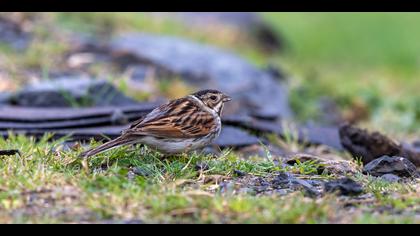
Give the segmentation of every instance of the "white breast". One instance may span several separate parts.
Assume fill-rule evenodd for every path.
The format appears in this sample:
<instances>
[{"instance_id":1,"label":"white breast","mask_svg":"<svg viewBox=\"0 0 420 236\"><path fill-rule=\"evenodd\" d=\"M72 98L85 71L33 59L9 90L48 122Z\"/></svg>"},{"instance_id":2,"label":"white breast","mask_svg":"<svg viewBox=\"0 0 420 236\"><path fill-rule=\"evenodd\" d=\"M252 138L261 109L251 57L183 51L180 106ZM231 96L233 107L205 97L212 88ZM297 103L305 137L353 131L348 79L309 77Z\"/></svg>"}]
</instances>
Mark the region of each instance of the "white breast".
<instances>
[{"instance_id":1,"label":"white breast","mask_svg":"<svg viewBox=\"0 0 420 236\"><path fill-rule=\"evenodd\" d=\"M187 139L158 139L154 137L149 136L143 138L141 143L145 144L151 147L164 153L173 154L177 153L181 153L190 151L207 146L209 144L213 141L217 134L212 134L214 135L210 135L197 139L198 138L191 139L193 138Z\"/></svg>"}]
</instances>

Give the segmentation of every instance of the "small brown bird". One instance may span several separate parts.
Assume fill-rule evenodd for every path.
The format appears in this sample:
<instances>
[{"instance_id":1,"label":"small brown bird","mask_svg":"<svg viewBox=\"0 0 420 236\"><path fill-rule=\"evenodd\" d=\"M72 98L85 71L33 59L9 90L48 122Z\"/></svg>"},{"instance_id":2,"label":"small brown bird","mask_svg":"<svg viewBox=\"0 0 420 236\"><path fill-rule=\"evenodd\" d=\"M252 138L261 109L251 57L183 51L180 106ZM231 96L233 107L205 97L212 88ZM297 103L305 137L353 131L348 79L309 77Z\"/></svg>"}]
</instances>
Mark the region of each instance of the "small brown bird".
<instances>
[{"instance_id":1,"label":"small brown bird","mask_svg":"<svg viewBox=\"0 0 420 236\"><path fill-rule=\"evenodd\" d=\"M103 152L123 145L140 144L144 144L166 154L174 154L191 151L205 146L211 143L221 133L221 114L225 103L232 99L220 91L214 90L203 90L182 98L171 101L156 108L147 115L134 123L127 129L123 131L121 136L96 148L82 153L80 157L87 158Z\"/></svg>"}]
</instances>

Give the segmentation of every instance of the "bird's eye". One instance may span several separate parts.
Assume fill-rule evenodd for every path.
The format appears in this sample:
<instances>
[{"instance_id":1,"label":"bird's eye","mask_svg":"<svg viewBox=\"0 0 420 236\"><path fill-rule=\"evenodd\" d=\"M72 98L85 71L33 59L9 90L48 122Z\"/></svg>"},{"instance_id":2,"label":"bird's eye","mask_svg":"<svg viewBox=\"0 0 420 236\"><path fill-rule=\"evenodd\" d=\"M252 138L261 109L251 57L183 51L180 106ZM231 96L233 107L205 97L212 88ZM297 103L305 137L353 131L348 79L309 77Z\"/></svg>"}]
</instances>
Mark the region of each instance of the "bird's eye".
<instances>
[{"instance_id":1,"label":"bird's eye","mask_svg":"<svg viewBox=\"0 0 420 236\"><path fill-rule=\"evenodd\" d=\"M209 97L211 98L210 99L214 101L217 100L217 96L213 95Z\"/></svg>"}]
</instances>

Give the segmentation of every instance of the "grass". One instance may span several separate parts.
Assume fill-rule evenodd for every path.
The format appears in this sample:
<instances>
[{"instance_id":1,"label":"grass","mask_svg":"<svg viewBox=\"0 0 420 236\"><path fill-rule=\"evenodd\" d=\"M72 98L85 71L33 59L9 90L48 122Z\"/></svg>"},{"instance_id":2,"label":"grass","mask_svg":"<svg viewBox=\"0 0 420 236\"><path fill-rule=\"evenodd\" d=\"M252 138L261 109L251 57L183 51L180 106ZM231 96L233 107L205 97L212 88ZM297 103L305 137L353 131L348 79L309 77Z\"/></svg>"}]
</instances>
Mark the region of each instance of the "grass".
<instances>
[{"instance_id":1,"label":"grass","mask_svg":"<svg viewBox=\"0 0 420 236\"><path fill-rule=\"evenodd\" d=\"M118 223L127 222L158 223L331 223L358 222L380 223L391 222L416 222L412 215L398 214L392 211L380 217L374 217L380 207L389 206L396 211L409 212L418 206L418 189L401 184L387 184L372 178L363 178L366 191L374 195L371 205L357 204L355 210L346 213L345 200L341 200L333 195L328 195L315 199L309 198L298 192L284 196L276 195L261 195L256 197L252 194L233 192L221 192L220 187L224 179L236 180L235 170L262 177L281 171L299 172L303 174L316 174L311 171L318 166L310 162L300 163L286 169L277 165L272 160L261 158L243 159L233 151L226 151L218 158L200 154L162 159L160 154L146 148L118 148L89 160L90 173L86 173L76 156L82 151L80 146L65 147L63 139L52 142L47 135L38 141L21 136L11 136L8 140L0 139L0 147L7 149L21 149L22 156L9 156L0 158L0 221L6 223L36 223L107 222ZM203 162L208 164L208 170L198 170L195 165ZM379 195L386 191L388 195Z\"/></svg>"}]
</instances>

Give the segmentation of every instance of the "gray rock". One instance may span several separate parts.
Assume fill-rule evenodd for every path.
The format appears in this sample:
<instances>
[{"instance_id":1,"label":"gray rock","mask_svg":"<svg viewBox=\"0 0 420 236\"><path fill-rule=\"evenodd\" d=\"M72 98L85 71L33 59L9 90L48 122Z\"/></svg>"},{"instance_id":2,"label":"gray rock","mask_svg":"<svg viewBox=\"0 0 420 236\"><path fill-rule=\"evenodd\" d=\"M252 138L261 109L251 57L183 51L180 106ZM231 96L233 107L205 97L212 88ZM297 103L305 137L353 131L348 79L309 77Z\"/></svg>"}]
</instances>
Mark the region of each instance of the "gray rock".
<instances>
[{"instance_id":1,"label":"gray rock","mask_svg":"<svg viewBox=\"0 0 420 236\"><path fill-rule=\"evenodd\" d=\"M11 98L11 94L9 93L0 93L0 106L3 105L7 104L9 103Z\"/></svg>"},{"instance_id":2,"label":"gray rock","mask_svg":"<svg viewBox=\"0 0 420 236\"><path fill-rule=\"evenodd\" d=\"M413 142L413 147L414 151L419 152L420 152L420 140L417 140Z\"/></svg>"},{"instance_id":3,"label":"gray rock","mask_svg":"<svg viewBox=\"0 0 420 236\"><path fill-rule=\"evenodd\" d=\"M386 174L384 175L383 175L380 177L381 179L386 181L389 182L393 183L398 182L402 179L401 178L393 174Z\"/></svg>"},{"instance_id":4,"label":"gray rock","mask_svg":"<svg viewBox=\"0 0 420 236\"><path fill-rule=\"evenodd\" d=\"M282 188L287 188L295 190L301 188L303 188L308 196L314 197L320 195L320 193L312 184L305 180L299 179L293 176L292 174L288 173L284 173L282 172L277 175L272 182L272 184L278 186Z\"/></svg>"},{"instance_id":5,"label":"gray rock","mask_svg":"<svg viewBox=\"0 0 420 236\"><path fill-rule=\"evenodd\" d=\"M19 25L3 17L0 17L0 42L10 46L11 47L16 50L20 50L21 51L27 48L28 45L31 40L31 38L29 34L23 31Z\"/></svg>"},{"instance_id":6,"label":"gray rock","mask_svg":"<svg viewBox=\"0 0 420 236\"><path fill-rule=\"evenodd\" d=\"M260 142L258 138L240 129L234 127L228 126L224 126L222 129L220 136L216 139L214 143L219 146L222 147L240 147L247 146L255 144L257 144Z\"/></svg>"},{"instance_id":7,"label":"gray rock","mask_svg":"<svg viewBox=\"0 0 420 236\"><path fill-rule=\"evenodd\" d=\"M199 89L218 89L232 96L234 100L226 106L225 114L253 114L260 117L275 118L281 117L286 118L291 117L291 110L288 103L288 91L284 84L274 78L268 73L255 67L245 60L231 53L213 47L174 37L156 36L147 34L134 33L122 35L114 39L111 44L111 49L114 55L131 58L130 63L154 65L161 74L177 75L190 85Z\"/></svg>"},{"instance_id":8,"label":"gray rock","mask_svg":"<svg viewBox=\"0 0 420 236\"><path fill-rule=\"evenodd\" d=\"M396 175L400 177L420 177L416 169L416 166L408 160L406 158L394 156L392 157L388 156L384 156L379 158L372 161L365 166L362 173L368 174L374 176L382 176L386 174L392 174Z\"/></svg>"},{"instance_id":9,"label":"gray rock","mask_svg":"<svg viewBox=\"0 0 420 236\"><path fill-rule=\"evenodd\" d=\"M336 180L330 181L324 184L325 191L328 192L338 192L338 194L343 195L357 195L362 193L363 192L363 188L360 184L349 178L344 178Z\"/></svg>"},{"instance_id":10,"label":"gray rock","mask_svg":"<svg viewBox=\"0 0 420 236\"><path fill-rule=\"evenodd\" d=\"M117 106L124 105L133 105L138 103L127 97L117 90L115 87L104 80L95 80L85 77L62 77L57 79L42 82L30 85L19 92L14 96L13 101L15 105L31 107L59 107L82 106L108 106L113 105Z\"/></svg>"}]
</instances>

